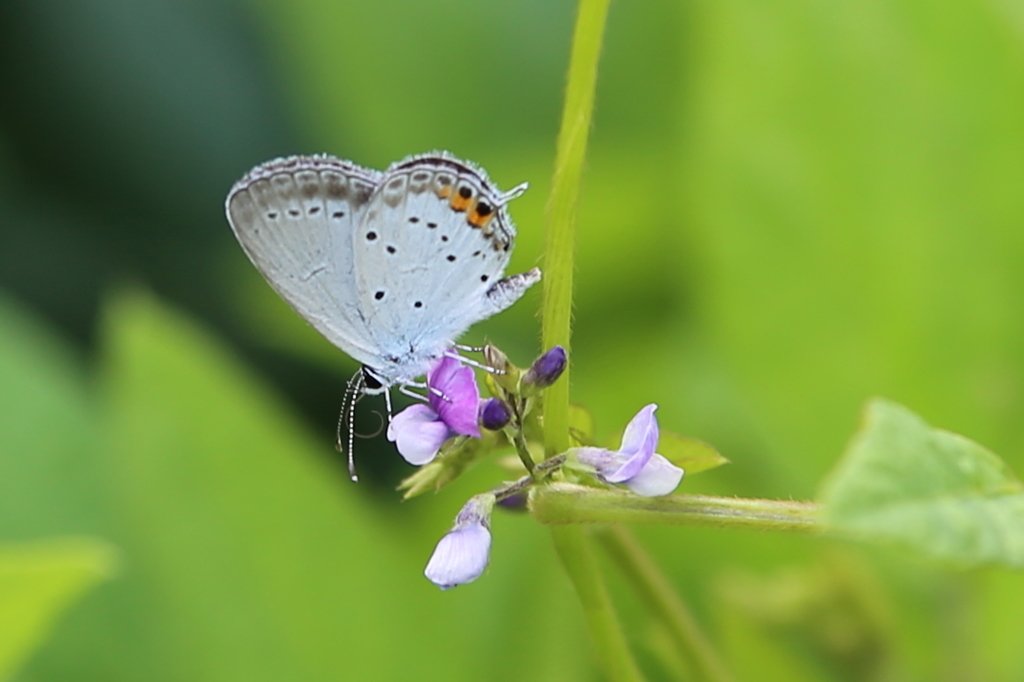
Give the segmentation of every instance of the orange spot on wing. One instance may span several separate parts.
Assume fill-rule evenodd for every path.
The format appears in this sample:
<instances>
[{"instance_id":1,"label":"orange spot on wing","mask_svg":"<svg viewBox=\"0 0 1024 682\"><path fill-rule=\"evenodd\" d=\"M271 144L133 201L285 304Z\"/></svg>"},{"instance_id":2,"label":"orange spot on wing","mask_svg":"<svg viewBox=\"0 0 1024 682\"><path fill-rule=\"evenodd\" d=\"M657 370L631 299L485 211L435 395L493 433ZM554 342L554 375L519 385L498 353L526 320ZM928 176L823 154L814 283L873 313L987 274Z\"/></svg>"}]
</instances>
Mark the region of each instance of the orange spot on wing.
<instances>
[{"instance_id":1,"label":"orange spot on wing","mask_svg":"<svg viewBox=\"0 0 1024 682\"><path fill-rule=\"evenodd\" d=\"M473 197L465 198L456 192L450 199L450 204L453 209L457 211L466 211L473 202Z\"/></svg>"},{"instance_id":2,"label":"orange spot on wing","mask_svg":"<svg viewBox=\"0 0 1024 682\"><path fill-rule=\"evenodd\" d=\"M449 184L448 186L444 186L437 190L437 196L442 199L447 199L452 193L452 188Z\"/></svg>"},{"instance_id":3,"label":"orange spot on wing","mask_svg":"<svg viewBox=\"0 0 1024 682\"><path fill-rule=\"evenodd\" d=\"M494 214L493 212L485 216L480 215L475 208L467 214L467 220L473 227L480 228L485 228L492 219Z\"/></svg>"}]
</instances>

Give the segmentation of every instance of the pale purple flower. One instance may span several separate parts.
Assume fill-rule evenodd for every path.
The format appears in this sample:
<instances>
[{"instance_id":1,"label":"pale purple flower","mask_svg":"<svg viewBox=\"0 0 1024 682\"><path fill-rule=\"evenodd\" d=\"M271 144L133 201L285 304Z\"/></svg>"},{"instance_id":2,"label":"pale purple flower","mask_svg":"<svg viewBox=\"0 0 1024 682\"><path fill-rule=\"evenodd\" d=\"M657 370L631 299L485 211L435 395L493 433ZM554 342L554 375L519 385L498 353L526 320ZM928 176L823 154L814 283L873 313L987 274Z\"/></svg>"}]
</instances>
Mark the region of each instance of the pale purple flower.
<instances>
[{"instance_id":1,"label":"pale purple flower","mask_svg":"<svg viewBox=\"0 0 1024 682\"><path fill-rule=\"evenodd\" d=\"M424 571L425 576L432 582L444 590L474 581L481 575L488 563L491 538L489 527L491 511L495 502L494 494L482 494L471 498L458 514L451 530L439 541Z\"/></svg>"},{"instance_id":2,"label":"pale purple flower","mask_svg":"<svg viewBox=\"0 0 1024 682\"><path fill-rule=\"evenodd\" d=\"M387 431L388 440L395 442L400 453L410 464L419 465L426 464L434 458L444 442L453 435L463 435L481 438L477 422L480 398L473 371L459 362L456 358L444 356L427 375L428 403L412 405L393 417Z\"/></svg>"},{"instance_id":3,"label":"pale purple flower","mask_svg":"<svg viewBox=\"0 0 1024 682\"><path fill-rule=\"evenodd\" d=\"M639 495L653 497L667 495L676 489L684 474L684 470L674 465L661 455L655 452L659 436L659 428L654 412L658 409L655 403L642 408L626 427L619 450L615 451L593 447L576 448L574 452L579 461L593 468L598 478L608 483L623 484Z\"/></svg>"}]
</instances>

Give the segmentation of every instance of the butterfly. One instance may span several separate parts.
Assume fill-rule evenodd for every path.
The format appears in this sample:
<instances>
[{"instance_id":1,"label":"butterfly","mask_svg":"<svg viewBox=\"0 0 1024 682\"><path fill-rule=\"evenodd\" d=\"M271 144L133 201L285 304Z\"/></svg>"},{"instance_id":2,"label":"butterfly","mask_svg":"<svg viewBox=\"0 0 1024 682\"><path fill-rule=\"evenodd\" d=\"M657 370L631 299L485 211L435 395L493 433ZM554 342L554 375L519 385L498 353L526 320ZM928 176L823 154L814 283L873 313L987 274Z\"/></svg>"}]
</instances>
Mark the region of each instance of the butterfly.
<instances>
[{"instance_id":1,"label":"butterfly","mask_svg":"<svg viewBox=\"0 0 1024 682\"><path fill-rule=\"evenodd\" d=\"M539 268L507 277L503 276L514 246L515 228L506 206L527 189L524 184L502 194L481 168L442 151L409 157L381 172L327 155L282 157L256 166L234 185L226 199L227 218L243 250L273 289L304 319L332 343L364 366L350 389L361 394L383 392L388 398L391 386L424 388L419 381L470 326L508 308L542 277Z\"/></svg>"}]
</instances>

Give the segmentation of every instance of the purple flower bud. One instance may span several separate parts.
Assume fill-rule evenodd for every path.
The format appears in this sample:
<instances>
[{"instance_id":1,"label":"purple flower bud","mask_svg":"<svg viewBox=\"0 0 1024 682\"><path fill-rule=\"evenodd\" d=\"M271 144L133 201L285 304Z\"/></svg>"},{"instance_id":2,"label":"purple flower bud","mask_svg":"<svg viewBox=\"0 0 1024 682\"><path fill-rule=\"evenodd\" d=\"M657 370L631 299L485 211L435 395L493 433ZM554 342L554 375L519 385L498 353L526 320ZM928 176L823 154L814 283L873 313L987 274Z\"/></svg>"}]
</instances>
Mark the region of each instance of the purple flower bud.
<instances>
[{"instance_id":1,"label":"purple flower bud","mask_svg":"<svg viewBox=\"0 0 1024 682\"><path fill-rule=\"evenodd\" d=\"M424 571L425 576L432 582L444 590L474 581L482 574L488 563L491 540L489 525L491 511L495 502L494 494L483 494L471 498L457 515L453 528L439 541Z\"/></svg>"},{"instance_id":2,"label":"purple flower bud","mask_svg":"<svg viewBox=\"0 0 1024 682\"><path fill-rule=\"evenodd\" d=\"M565 370L567 362L567 354L563 346L555 346L539 357L524 375L522 381L522 386L537 389L543 389L553 384Z\"/></svg>"},{"instance_id":3,"label":"purple flower bud","mask_svg":"<svg viewBox=\"0 0 1024 682\"><path fill-rule=\"evenodd\" d=\"M480 409L480 423L483 428L493 431L499 430L505 427L511 420L511 411L508 405L504 401L497 398L492 398L483 402Z\"/></svg>"},{"instance_id":4,"label":"purple flower bud","mask_svg":"<svg viewBox=\"0 0 1024 682\"><path fill-rule=\"evenodd\" d=\"M528 496L524 493L518 493L498 500L497 505L509 511L522 512L527 511L528 501Z\"/></svg>"}]
</instances>

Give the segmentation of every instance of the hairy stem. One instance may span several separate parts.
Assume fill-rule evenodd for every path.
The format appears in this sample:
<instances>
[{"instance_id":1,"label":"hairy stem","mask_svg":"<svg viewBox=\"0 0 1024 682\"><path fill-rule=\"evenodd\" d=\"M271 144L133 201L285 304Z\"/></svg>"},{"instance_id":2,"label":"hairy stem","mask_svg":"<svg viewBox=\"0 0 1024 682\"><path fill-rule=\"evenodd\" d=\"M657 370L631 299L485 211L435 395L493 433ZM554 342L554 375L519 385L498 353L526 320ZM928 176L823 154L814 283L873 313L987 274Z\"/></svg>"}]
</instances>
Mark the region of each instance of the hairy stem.
<instances>
[{"instance_id":1,"label":"hairy stem","mask_svg":"<svg viewBox=\"0 0 1024 682\"><path fill-rule=\"evenodd\" d=\"M818 505L809 502L719 497L703 495L672 495L654 498L642 497L631 493L587 487L566 483L553 483L537 490L531 497L531 511L539 521L546 524L615 523L665 523L698 526L741 527L781 531L818 532L822 530Z\"/></svg>"},{"instance_id":2,"label":"hairy stem","mask_svg":"<svg viewBox=\"0 0 1024 682\"><path fill-rule=\"evenodd\" d=\"M591 125L599 56L609 0L580 0L574 32L563 113L557 145L551 193L546 210L544 280L542 315L542 346L546 349L559 345L570 351L576 211L589 130ZM561 378L546 391L544 407L545 447L548 455L564 452L569 446L569 369L568 365Z\"/></svg>"}]
</instances>

